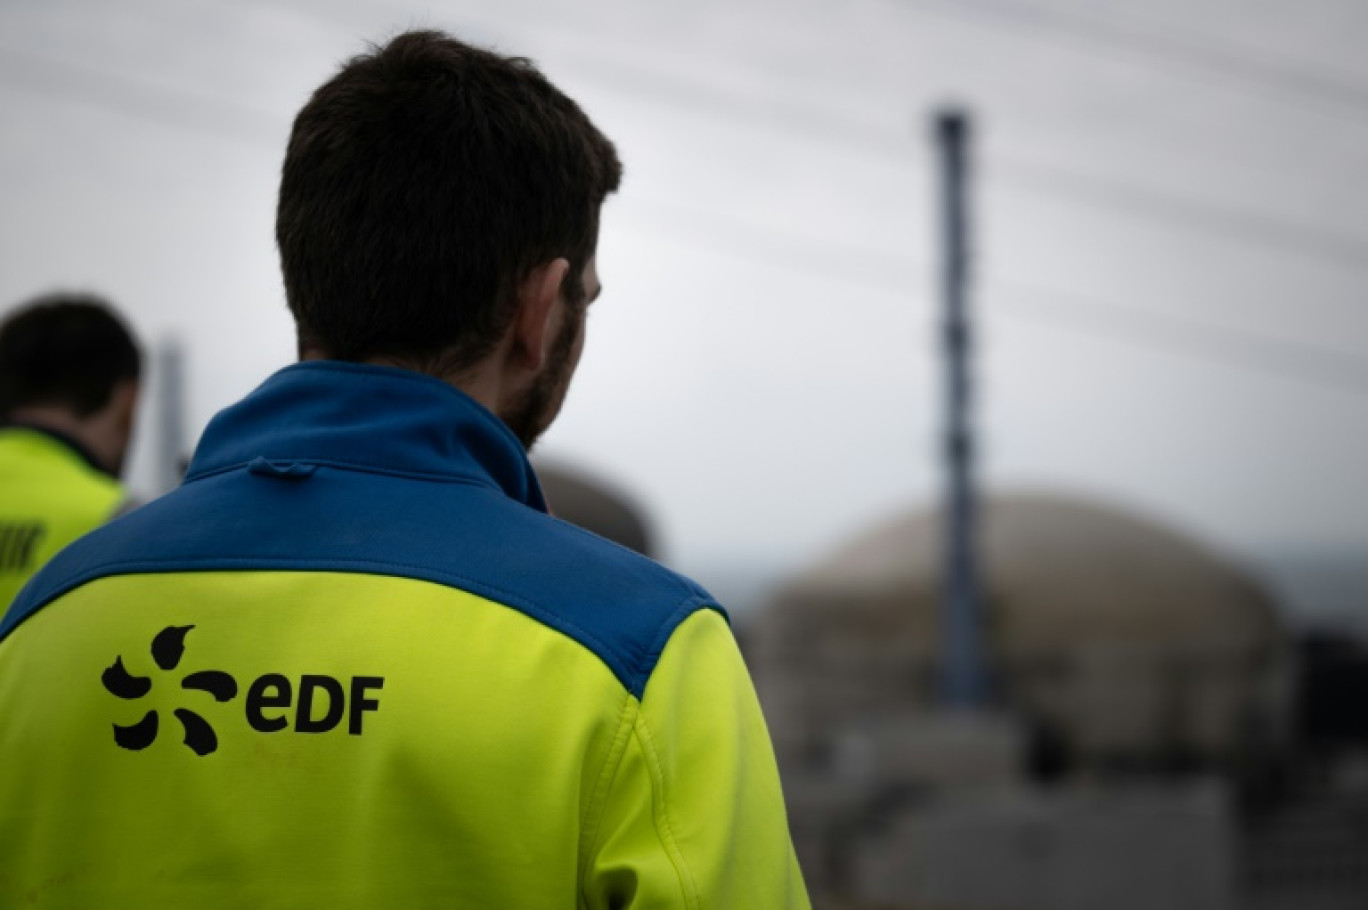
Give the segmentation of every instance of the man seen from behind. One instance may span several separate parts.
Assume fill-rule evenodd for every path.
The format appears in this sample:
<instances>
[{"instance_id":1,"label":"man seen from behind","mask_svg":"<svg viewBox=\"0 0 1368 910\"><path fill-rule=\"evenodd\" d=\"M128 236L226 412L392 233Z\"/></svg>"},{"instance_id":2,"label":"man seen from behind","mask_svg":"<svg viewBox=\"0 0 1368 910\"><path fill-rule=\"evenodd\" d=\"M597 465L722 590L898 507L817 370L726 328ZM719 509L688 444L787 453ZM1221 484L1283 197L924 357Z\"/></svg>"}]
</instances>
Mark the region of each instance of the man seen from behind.
<instances>
[{"instance_id":1,"label":"man seen from behind","mask_svg":"<svg viewBox=\"0 0 1368 910\"><path fill-rule=\"evenodd\" d=\"M131 333L105 300L88 294L54 293L24 303L0 322L0 611L7 607L33 573L68 543L108 521L128 503L118 480L130 441L139 390L141 355Z\"/></svg>"},{"instance_id":2,"label":"man seen from behind","mask_svg":"<svg viewBox=\"0 0 1368 910\"><path fill-rule=\"evenodd\" d=\"M282 171L276 234L301 357L209 423L181 487L70 548L35 578L0 626L0 904L60 907L333 908L783 908L807 906L765 723L723 611L703 589L657 564L549 516L526 451L559 411L584 346L586 312L601 290L595 257L601 204L618 186L622 167L611 142L528 61L475 48L438 32L409 32L355 59L315 92L296 119Z\"/></svg>"}]
</instances>

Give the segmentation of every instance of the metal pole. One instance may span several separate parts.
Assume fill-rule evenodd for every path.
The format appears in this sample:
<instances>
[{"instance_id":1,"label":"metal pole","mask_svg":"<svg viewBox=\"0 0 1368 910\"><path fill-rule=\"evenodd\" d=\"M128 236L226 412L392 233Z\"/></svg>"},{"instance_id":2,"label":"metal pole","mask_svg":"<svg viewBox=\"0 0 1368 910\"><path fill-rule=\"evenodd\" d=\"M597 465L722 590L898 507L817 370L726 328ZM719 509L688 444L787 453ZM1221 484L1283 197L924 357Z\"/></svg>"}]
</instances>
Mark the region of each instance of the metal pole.
<instances>
[{"instance_id":1,"label":"metal pole","mask_svg":"<svg viewBox=\"0 0 1368 910\"><path fill-rule=\"evenodd\" d=\"M157 350L157 363L160 381L157 403L157 496L167 492L180 484L182 475L182 460L185 454L184 354L182 346L176 338L164 340Z\"/></svg>"},{"instance_id":2,"label":"metal pole","mask_svg":"<svg viewBox=\"0 0 1368 910\"><path fill-rule=\"evenodd\" d=\"M971 421L972 393L970 367L972 336L967 310L969 269L968 234L968 152L972 128L967 113L949 108L936 113L935 128L942 191L943 243L944 344L946 371L946 404L945 453L947 471L943 520L944 573L942 695L951 708L982 707L989 693L982 644L982 616L977 575L973 431Z\"/></svg>"}]
</instances>

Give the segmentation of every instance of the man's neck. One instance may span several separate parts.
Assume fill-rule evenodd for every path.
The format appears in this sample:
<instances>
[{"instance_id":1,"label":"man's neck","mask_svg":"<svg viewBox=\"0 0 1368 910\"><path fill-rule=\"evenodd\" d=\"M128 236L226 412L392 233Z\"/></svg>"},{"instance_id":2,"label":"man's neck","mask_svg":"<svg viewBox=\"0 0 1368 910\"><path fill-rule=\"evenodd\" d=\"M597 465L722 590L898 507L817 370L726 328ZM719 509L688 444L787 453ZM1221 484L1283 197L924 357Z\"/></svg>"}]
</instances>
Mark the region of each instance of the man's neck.
<instances>
[{"instance_id":1,"label":"man's neck","mask_svg":"<svg viewBox=\"0 0 1368 910\"><path fill-rule=\"evenodd\" d=\"M437 378L461 391L493 413L498 414L503 401L504 376L495 359L491 357L463 370L450 373L435 373L407 360L401 358L378 356L361 361L369 364L408 370ZM318 351L306 348L300 355L300 362L333 359Z\"/></svg>"},{"instance_id":2,"label":"man's neck","mask_svg":"<svg viewBox=\"0 0 1368 910\"><path fill-rule=\"evenodd\" d=\"M58 406L27 406L10 410L7 422L47 432L73 445L81 456L99 470L116 477L101 451L99 434L89 421L76 416L66 409Z\"/></svg>"}]
</instances>

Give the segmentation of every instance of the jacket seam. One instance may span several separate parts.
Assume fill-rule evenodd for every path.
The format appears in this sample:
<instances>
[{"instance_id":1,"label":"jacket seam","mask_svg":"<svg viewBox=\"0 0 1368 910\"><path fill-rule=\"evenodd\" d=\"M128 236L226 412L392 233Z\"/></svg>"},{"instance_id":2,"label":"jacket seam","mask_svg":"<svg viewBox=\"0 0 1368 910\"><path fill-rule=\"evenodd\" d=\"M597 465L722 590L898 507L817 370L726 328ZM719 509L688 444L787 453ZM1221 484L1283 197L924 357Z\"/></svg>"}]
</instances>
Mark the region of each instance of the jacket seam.
<instances>
[{"instance_id":1,"label":"jacket seam","mask_svg":"<svg viewBox=\"0 0 1368 910\"><path fill-rule=\"evenodd\" d=\"M54 589L40 601L14 617L14 625L0 633L1 641L27 618L56 600L86 585L105 578L138 574L222 571L252 571L259 568L289 571L345 571L368 575L364 570L402 569L422 571L433 578L417 577L409 573L390 571L379 574L439 584L479 596L479 592L459 587L460 582L507 599L499 602L507 608L514 609L547 626L575 636L592 651L597 648L617 662L626 677L622 681L630 692L642 673L631 660L607 643L573 623L525 600L500 586L452 572L436 572L425 566L398 562L377 562L355 559L314 559L306 567L290 557L221 557L187 562L159 561L124 561L92 567L72 578L71 583Z\"/></svg>"},{"instance_id":2,"label":"jacket seam","mask_svg":"<svg viewBox=\"0 0 1368 910\"><path fill-rule=\"evenodd\" d=\"M654 742L653 736L645 719L644 711L638 711L633 731L648 765L653 792L653 815L658 836L680 882L687 906L693 908L701 908L701 898L697 882L688 866L671 825L664 773Z\"/></svg>"},{"instance_id":3,"label":"jacket seam","mask_svg":"<svg viewBox=\"0 0 1368 910\"><path fill-rule=\"evenodd\" d=\"M720 614L724 621L731 625L725 610L709 595L691 592L689 596L662 622L643 659L642 676L643 676L642 695L644 696L645 681L658 663L667 644L679 627L700 610L710 609Z\"/></svg>"},{"instance_id":4,"label":"jacket seam","mask_svg":"<svg viewBox=\"0 0 1368 910\"><path fill-rule=\"evenodd\" d=\"M633 695L626 693L614 738L599 775L586 812L585 824L582 830L579 878L579 901L581 906L588 906L588 901L586 893L590 868L597 848L609 794L621 774L628 743L631 739L639 704Z\"/></svg>"}]
</instances>

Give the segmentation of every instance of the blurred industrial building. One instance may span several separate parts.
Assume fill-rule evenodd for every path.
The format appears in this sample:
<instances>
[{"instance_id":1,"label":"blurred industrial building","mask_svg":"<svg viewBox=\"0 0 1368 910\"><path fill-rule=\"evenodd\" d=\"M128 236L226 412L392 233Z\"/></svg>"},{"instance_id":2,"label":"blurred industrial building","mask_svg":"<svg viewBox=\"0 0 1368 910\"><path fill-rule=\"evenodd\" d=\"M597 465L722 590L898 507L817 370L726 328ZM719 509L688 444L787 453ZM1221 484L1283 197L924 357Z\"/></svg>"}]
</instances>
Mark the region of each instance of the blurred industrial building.
<instances>
[{"instance_id":1,"label":"blurred industrial building","mask_svg":"<svg viewBox=\"0 0 1368 910\"><path fill-rule=\"evenodd\" d=\"M1255 574L1184 532L1124 508L1064 494L1008 493L986 496L980 512L990 696L982 710L947 709L941 695L941 521L935 510L905 512L863 533L781 584L761 611L733 618L764 705L785 785L793 834L816 905L844 910L1347 910L1368 906L1368 721L1360 710L1368 691L1368 649L1349 633L1297 629ZM648 521L639 502L584 470L545 461L538 466L553 506L561 517L643 552L653 553Z\"/></svg>"},{"instance_id":2,"label":"blurred industrial building","mask_svg":"<svg viewBox=\"0 0 1368 910\"><path fill-rule=\"evenodd\" d=\"M1151 910L1309 910L1368 906L1368 802L1360 731L1329 702L1304 697L1326 672L1352 677L1362 666L1340 648L1331 662L1303 649L1258 579L1180 532L1114 507L1063 496L1012 494L986 498L981 538L991 696L982 711L947 710L940 697L940 523L935 513L908 513L866 533L787 582L744 634L784 777L795 840L818 905L956 910Z\"/></svg>"}]
</instances>

